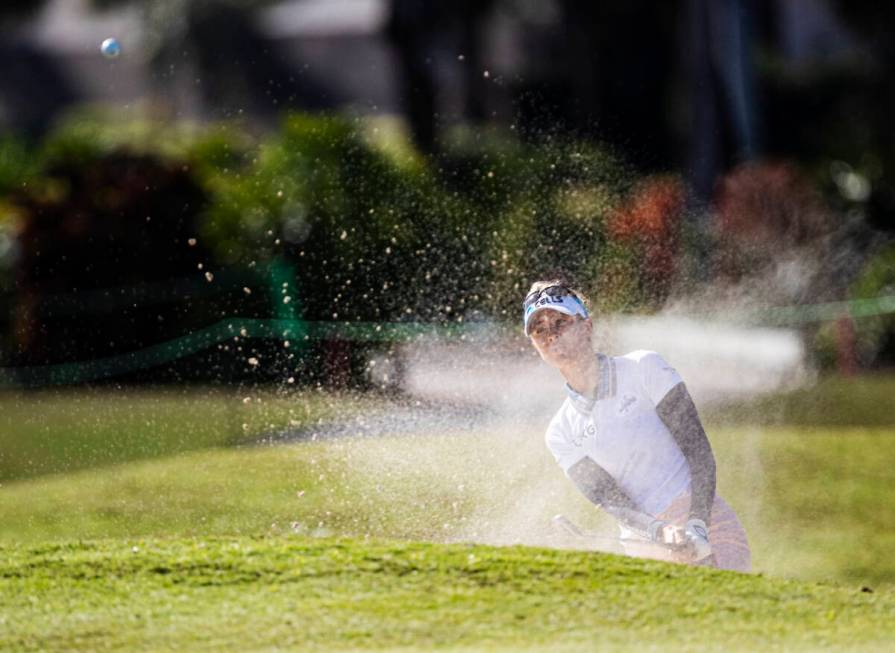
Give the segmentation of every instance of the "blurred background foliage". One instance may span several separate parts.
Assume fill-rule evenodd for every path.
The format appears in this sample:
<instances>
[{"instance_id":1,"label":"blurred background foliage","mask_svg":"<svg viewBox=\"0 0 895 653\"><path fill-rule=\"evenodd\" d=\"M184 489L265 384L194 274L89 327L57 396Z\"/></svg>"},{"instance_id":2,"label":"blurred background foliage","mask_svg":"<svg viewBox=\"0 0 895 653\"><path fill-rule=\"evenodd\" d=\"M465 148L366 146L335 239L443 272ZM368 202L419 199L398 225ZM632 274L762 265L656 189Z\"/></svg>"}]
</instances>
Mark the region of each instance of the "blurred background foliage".
<instances>
[{"instance_id":1,"label":"blurred background foliage","mask_svg":"<svg viewBox=\"0 0 895 653\"><path fill-rule=\"evenodd\" d=\"M895 364L895 315L888 313L867 318L861 321L858 333L857 347L861 363L865 365L873 364L890 366ZM870 259L852 289L852 296L856 298L871 298L895 295L895 246L889 245Z\"/></svg>"},{"instance_id":2,"label":"blurred background foliage","mask_svg":"<svg viewBox=\"0 0 895 653\"><path fill-rule=\"evenodd\" d=\"M741 305L796 306L891 295L894 144L890 123L895 73L889 6L871 2L633 3L622 6L571 0L434 3L399 0L376 3L382 18L367 34L289 32L274 20L315 4L244 0L88 1L79 38L85 39L93 20L139 32L115 64L34 34L10 41L6 85L0 88L0 292L0 356L4 365L34 365L101 358L149 346L231 317L297 317L324 322L455 324L489 319L516 325L520 299L535 278L559 275L575 279L598 311L653 312L700 294L711 312L711 300L738 297ZM854 321L855 345L861 365L880 365L895 360L892 318L882 315ZM798 323L819 362L833 364L842 345L842 324ZM15 1L0 7L0 25L11 33L59 3ZM388 55L360 70L351 52ZM93 91L65 86L80 74L97 82ZM146 74L143 86L128 87L121 74ZM354 19L332 3L332 24ZM356 96L340 94L350 77ZM303 356L329 356L313 346ZM325 72L313 76L307 60Z\"/></svg>"},{"instance_id":3,"label":"blurred background foliage","mask_svg":"<svg viewBox=\"0 0 895 653\"><path fill-rule=\"evenodd\" d=\"M227 316L274 315L283 296L227 279L224 271L261 269L273 262L287 263L294 272L295 307L306 320L462 322L496 316L515 319L519 299L534 277L557 272L604 281L605 288L589 288L605 310L646 304L649 269L636 263L636 223L612 231L631 177L613 157L595 146L560 139L537 146L494 132L460 134L437 162L421 156L395 121L291 113L273 133L258 134L237 123L204 125L117 121L113 115L82 111L65 121L32 148L12 141L5 143L6 228L17 233L16 265L4 267L4 288L15 286L19 303L13 328L16 362L33 364L83 358L143 346ZM95 329L95 315L85 314L82 323L52 304L62 295L156 281L181 280L197 287L186 295L189 304L162 310L150 301L104 316L102 329Z\"/></svg>"},{"instance_id":4,"label":"blurred background foliage","mask_svg":"<svg viewBox=\"0 0 895 653\"><path fill-rule=\"evenodd\" d=\"M642 175L604 146L553 134L534 143L497 129L457 129L435 159L421 155L399 120L301 113L286 114L277 130L260 132L240 122L204 123L124 120L98 108L71 114L37 144L9 138L0 143L0 185L3 197L0 284L17 303L7 326L7 363L33 365L109 355L151 345L226 318L282 316L282 301L292 302L293 315L316 321L460 323L488 319L515 321L520 298L534 279L557 274L585 281L582 288L598 311L654 311L695 282L688 272L685 181L672 174ZM862 230L842 225L819 184L791 164L765 163L737 167L719 185L713 279L733 283L778 265L780 249L831 251ZM891 294L892 249L871 257L846 293L855 298ZM891 350L891 319L880 317L860 322L862 362L885 361ZM818 271L809 286L767 300L795 303L840 298L834 278L842 269L833 264ZM180 284L183 293L148 301L126 299L131 287L152 294L152 284ZM286 266L295 297L272 286L267 272L273 264ZM821 333L814 340L821 362L829 359L834 340ZM65 305L90 305L83 292L94 291L103 318Z\"/></svg>"}]
</instances>

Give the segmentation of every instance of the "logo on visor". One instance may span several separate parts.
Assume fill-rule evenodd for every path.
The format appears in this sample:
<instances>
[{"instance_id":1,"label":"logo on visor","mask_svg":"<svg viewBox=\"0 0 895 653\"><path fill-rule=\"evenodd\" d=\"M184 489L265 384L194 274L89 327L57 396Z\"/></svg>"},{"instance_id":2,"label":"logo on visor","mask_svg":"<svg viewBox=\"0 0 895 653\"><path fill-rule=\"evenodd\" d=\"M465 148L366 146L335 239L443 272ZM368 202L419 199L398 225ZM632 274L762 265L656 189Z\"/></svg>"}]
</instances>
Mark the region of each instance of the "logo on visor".
<instances>
[{"instance_id":1,"label":"logo on visor","mask_svg":"<svg viewBox=\"0 0 895 653\"><path fill-rule=\"evenodd\" d=\"M537 307L540 307L549 304L564 304L564 297L548 296L543 296L532 305L531 310Z\"/></svg>"}]
</instances>

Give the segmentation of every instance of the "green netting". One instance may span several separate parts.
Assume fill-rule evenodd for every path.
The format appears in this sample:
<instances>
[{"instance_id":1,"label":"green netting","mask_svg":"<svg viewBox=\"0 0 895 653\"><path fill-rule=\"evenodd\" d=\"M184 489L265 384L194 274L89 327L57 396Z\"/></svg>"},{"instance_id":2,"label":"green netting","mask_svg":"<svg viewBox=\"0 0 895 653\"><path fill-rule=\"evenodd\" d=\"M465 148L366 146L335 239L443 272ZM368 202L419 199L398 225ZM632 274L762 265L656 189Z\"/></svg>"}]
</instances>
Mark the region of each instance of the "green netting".
<instances>
[{"instance_id":1,"label":"green netting","mask_svg":"<svg viewBox=\"0 0 895 653\"><path fill-rule=\"evenodd\" d=\"M215 346L234 337L291 340L299 350L306 342L317 340L341 340L366 343L406 342L424 337L461 338L482 328L481 324L459 323L444 325L420 323L310 322L295 318L296 307L287 305L277 311L285 316L277 319L225 319L204 329L161 343L128 353L99 359L41 366L0 368L0 386L41 386L80 383L105 379L166 364ZM767 308L736 316L727 314L727 320L756 325L777 326L792 326L837 320L843 317L857 319L895 312L895 296L883 296L875 298L811 305ZM273 283L271 292L276 292L281 284Z\"/></svg>"},{"instance_id":2,"label":"green netting","mask_svg":"<svg viewBox=\"0 0 895 653\"><path fill-rule=\"evenodd\" d=\"M462 325L450 326L438 326L416 323L397 323L385 324L361 323L307 322L295 319L227 319L201 330L184 336L128 353L94 360L40 366L0 368L0 386L41 386L80 383L111 378L133 372L153 368L199 352L235 337L290 340L298 349L309 340L343 340L355 342L395 342L408 341L427 336L451 338L460 336L472 327Z\"/></svg>"}]
</instances>

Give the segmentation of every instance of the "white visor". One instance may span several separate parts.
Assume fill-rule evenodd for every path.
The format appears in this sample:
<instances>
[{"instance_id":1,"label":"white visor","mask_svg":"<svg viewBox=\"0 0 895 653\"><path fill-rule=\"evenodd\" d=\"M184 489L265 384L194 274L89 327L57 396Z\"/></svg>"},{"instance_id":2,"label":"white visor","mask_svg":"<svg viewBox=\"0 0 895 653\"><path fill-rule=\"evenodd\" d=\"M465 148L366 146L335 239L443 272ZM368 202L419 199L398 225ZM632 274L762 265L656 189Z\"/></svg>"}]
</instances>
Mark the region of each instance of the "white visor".
<instances>
[{"instance_id":1,"label":"white visor","mask_svg":"<svg viewBox=\"0 0 895 653\"><path fill-rule=\"evenodd\" d=\"M580 315L584 318L588 318L588 313L583 304L578 298L569 294L557 297L557 296L544 295L535 302L527 307L524 314L524 331L526 336L528 336L528 326L533 316L538 312L545 309L554 310L570 316Z\"/></svg>"}]
</instances>

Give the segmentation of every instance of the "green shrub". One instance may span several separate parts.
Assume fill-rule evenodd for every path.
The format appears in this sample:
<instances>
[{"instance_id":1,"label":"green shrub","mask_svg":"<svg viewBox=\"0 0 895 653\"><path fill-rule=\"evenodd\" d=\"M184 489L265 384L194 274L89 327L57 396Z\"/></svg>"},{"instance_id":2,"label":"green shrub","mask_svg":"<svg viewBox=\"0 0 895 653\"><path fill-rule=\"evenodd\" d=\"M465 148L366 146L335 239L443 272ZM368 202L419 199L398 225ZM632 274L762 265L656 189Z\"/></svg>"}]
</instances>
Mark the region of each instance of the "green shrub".
<instances>
[{"instance_id":1,"label":"green shrub","mask_svg":"<svg viewBox=\"0 0 895 653\"><path fill-rule=\"evenodd\" d=\"M884 313L879 315L872 315L856 320L856 347L860 362L865 365L888 363L895 363L895 313ZM869 260L859 278L853 286L851 295L853 299L871 299L883 296L895 296L895 245L889 245Z\"/></svg>"},{"instance_id":2,"label":"green shrub","mask_svg":"<svg viewBox=\"0 0 895 653\"><path fill-rule=\"evenodd\" d=\"M200 218L199 242L211 252L214 266L257 266L278 259L292 263L305 318L321 320L457 320L467 313L515 317L519 298L532 279L559 271L576 279L608 309L640 303L638 259L631 247L606 236L606 219L618 206L634 178L601 147L557 139L525 144L514 136L486 131L468 131L448 145L444 154L433 162L421 157L395 122L297 114L287 116L278 130L258 139L240 124L195 125L120 120L97 111L76 113L45 140L39 158L45 168L61 161L74 168L121 151L151 155L186 169L209 198Z\"/></svg>"},{"instance_id":3,"label":"green shrub","mask_svg":"<svg viewBox=\"0 0 895 653\"><path fill-rule=\"evenodd\" d=\"M494 137L477 140L470 136L448 149L444 182L460 190L468 198L475 216L471 237L481 238L484 246L479 273L487 280L481 285L484 295L477 307L498 318L516 318L521 300L531 281L558 274L574 279L591 295L608 300L608 294L597 292L607 284L602 272L616 260L621 249L606 234L606 219L618 205L630 181L622 166L600 147L552 138L540 143L525 144L516 139Z\"/></svg>"},{"instance_id":4,"label":"green shrub","mask_svg":"<svg viewBox=\"0 0 895 653\"><path fill-rule=\"evenodd\" d=\"M98 180L89 170L106 170L114 181L115 160L146 160L182 175L196 188L203 201L185 203L173 195L151 200L187 216L203 266L222 285L226 270L240 271L263 284L263 270L278 269L290 290L281 297L272 286L252 295L253 308L240 301L213 305L205 320L249 312L260 317L258 298L266 302L268 316L300 316L313 321L390 322L399 321L456 322L485 316L516 321L520 299L533 279L560 272L577 280L603 310L646 306L651 296L639 246L611 234L607 226L622 206L635 178L601 147L555 139L526 144L513 135L471 130L452 142L435 160L421 156L396 121L304 114L286 115L278 130L259 136L236 122L207 125L120 120L112 114L94 111L74 114L45 139L32 158L33 184L26 193L32 208L48 201L64 216L64 202L74 189L65 186L73 179ZM103 203L104 190L96 189L92 199L75 194L88 204ZM198 316L195 296L187 310ZM110 276L107 286L123 283ZM178 241L188 235L178 226Z\"/></svg>"},{"instance_id":5,"label":"green shrub","mask_svg":"<svg viewBox=\"0 0 895 653\"><path fill-rule=\"evenodd\" d=\"M38 167L34 150L23 141L12 137L0 138L0 294L12 292L13 268L18 257L16 238L19 226L19 213L10 201L10 195L21 190L35 177ZM0 329L4 322L0 321Z\"/></svg>"},{"instance_id":6,"label":"green shrub","mask_svg":"<svg viewBox=\"0 0 895 653\"><path fill-rule=\"evenodd\" d=\"M469 259L463 233L465 212L463 201L445 192L426 163L401 161L370 143L358 123L342 118L295 115L286 119L281 131L265 139L248 167L212 170L205 180L214 197L204 221L203 236L223 262L249 264L283 256L293 263L306 318L321 320L394 320L409 317L426 319L437 316L453 281L438 273Z\"/></svg>"}]
</instances>

